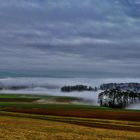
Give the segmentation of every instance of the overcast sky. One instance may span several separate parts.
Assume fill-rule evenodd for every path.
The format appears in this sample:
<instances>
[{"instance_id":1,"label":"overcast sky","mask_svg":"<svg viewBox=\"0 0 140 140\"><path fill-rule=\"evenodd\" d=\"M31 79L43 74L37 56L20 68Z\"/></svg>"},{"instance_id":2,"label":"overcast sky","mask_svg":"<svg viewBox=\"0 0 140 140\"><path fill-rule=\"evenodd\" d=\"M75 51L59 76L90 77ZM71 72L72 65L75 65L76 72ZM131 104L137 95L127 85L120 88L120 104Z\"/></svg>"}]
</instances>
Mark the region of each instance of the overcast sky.
<instances>
[{"instance_id":1,"label":"overcast sky","mask_svg":"<svg viewBox=\"0 0 140 140\"><path fill-rule=\"evenodd\" d=\"M61 72L82 73L86 78L86 74L102 77L102 76L109 77L129 77L133 78L137 77L140 78L140 0L1 0L0 3L0 72L8 72L15 71L19 73L27 72L31 71L37 74L41 73L44 74L51 72Z\"/></svg>"}]
</instances>

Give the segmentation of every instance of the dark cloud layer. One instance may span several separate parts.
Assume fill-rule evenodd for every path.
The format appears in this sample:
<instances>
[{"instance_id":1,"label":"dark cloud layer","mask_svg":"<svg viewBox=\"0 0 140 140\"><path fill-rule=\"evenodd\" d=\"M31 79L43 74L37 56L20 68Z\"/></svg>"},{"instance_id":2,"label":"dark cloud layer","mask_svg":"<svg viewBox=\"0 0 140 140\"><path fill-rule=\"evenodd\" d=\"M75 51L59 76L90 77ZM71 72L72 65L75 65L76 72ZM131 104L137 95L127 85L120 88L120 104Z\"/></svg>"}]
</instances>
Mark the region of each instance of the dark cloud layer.
<instances>
[{"instance_id":1,"label":"dark cloud layer","mask_svg":"<svg viewBox=\"0 0 140 140\"><path fill-rule=\"evenodd\" d=\"M43 76L50 72L71 73L82 73L81 75L85 77L88 75L99 77L140 77L139 71L140 67L140 15L140 0L5 0L0 2L0 72L15 72L22 73L32 71L38 76L41 72Z\"/></svg>"}]
</instances>

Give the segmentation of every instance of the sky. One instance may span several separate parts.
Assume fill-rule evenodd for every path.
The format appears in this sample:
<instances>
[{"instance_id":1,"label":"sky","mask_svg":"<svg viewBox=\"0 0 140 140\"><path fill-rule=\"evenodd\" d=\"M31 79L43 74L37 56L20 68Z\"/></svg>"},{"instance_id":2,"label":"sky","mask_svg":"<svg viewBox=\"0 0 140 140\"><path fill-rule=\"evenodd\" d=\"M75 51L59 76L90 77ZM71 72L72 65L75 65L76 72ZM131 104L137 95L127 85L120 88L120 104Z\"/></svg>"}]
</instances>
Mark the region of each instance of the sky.
<instances>
[{"instance_id":1,"label":"sky","mask_svg":"<svg viewBox=\"0 0 140 140\"><path fill-rule=\"evenodd\" d=\"M44 76L63 75L88 77L104 77L113 78L115 77L140 78L140 0L2 0L0 3L0 75L5 74L9 74L15 73L19 76L25 74L39 76L39 75Z\"/></svg>"}]
</instances>

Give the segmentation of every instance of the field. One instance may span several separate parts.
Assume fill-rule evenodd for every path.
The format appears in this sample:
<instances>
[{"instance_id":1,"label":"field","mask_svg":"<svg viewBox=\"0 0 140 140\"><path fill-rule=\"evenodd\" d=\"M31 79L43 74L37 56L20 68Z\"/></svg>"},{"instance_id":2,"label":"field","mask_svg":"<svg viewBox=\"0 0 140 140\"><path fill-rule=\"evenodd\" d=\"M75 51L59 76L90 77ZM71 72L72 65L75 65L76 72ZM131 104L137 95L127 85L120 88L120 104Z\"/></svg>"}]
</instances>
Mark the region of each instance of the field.
<instances>
[{"instance_id":1,"label":"field","mask_svg":"<svg viewBox=\"0 0 140 140\"><path fill-rule=\"evenodd\" d=\"M53 121L47 120L47 116L46 115L46 120L37 118L38 117L44 117L42 116L35 115L31 116L26 114L16 114L6 113L0 116L0 140L9 140L49 140L47 139L54 140L74 140L72 139L79 140L122 140L139 140L140 138L139 132L119 130L105 129L93 127L78 126L78 125L61 122L57 121ZM118 122L122 123L123 126L123 122L119 121Z\"/></svg>"},{"instance_id":2,"label":"field","mask_svg":"<svg viewBox=\"0 0 140 140\"><path fill-rule=\"evenodd\" d=\"M136 110L134 111L130 110L126 110L114 109L89 105L75 104L71 103L74 101L81 102L81 100L76 98L68 97L43 96L39 96L29 95L31 96L23 95L4 95L0 95L0 139L14 140L19 139L23 140L30 139L34 139L34 140L38 139L62 140L71 140L75 139L86 140L103 139L115 140L113 139L120 140L120 139L127 140L140 140L140 111ZM47 102L45 103L41 103L37 101L44 100Z\"/></svg>"}]
</instances>

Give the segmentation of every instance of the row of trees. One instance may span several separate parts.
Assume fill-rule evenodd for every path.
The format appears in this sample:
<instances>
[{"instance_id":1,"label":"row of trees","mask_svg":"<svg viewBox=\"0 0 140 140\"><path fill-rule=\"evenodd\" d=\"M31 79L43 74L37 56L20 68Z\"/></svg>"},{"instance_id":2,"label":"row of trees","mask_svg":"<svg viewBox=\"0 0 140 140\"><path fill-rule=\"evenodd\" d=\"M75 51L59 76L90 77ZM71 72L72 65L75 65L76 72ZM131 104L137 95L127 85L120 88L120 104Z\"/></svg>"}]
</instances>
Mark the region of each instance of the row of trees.
<instances>
[{"instance_id":1,"label":"row of trees","mask_svg":"<svg viewBox=\"0 0 140 140\"><path fill-rule=\"evenodd\" d=\"M90 87L92 86L80 85L76 85L74 86L65 86L61 88L62 93L63 92L67 92L78 91L80 92L81 91L93 91L97 90L96 86L95 88Z\"/></svg>"},{"instance_id":2,"label":"row of trees","mask_svg":"<svg viewBox=\"0 0 140 140\"><path fill-rule=\"evenodd\" d=\"M132 89L136 91L139 91L140 89L140 83L108 83L100 85L100 89L102 90L113 89L120 89L123 90L121 89L127 90L125 89L130 90L131 89L132 91Z\"/></svg>"},{"instance_id":3,"label":"row of trees","mask_svg":"<svg viewBox=\"0 0 140 140\"><path fill-rule=\"evenodd\" d=\"M138 93L136 93L132 91L121 91L117 89L112 89L110 90L106 90L103 92L99 94L98 99L99 104L102 106L117 107L122 108L134 103L140 102L140 94Z\"/></svg>"}]
</instances>

